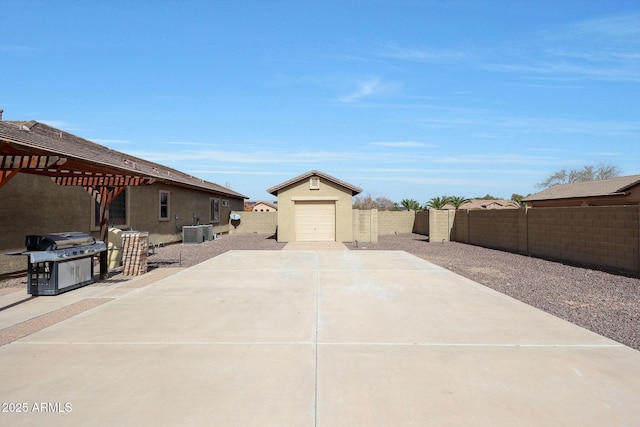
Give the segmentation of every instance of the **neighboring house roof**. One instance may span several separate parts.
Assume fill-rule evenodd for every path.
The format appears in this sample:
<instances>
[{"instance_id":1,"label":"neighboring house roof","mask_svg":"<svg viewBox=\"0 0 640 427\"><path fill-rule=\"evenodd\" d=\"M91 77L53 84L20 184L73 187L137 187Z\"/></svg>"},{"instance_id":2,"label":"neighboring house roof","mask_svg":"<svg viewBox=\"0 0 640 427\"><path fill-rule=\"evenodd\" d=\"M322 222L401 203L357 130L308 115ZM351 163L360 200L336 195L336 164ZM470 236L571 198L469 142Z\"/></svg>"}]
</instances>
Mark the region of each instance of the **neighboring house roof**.
<instances>
[{"instance_id":1,"label":"neighboring house roof","mask_svg":"<svg viewBox=\"0 0 640 427\"><path fill-rule=\"evenodd\" d=\"M307 172L282 183L265 190L269 193L275 195L281 190L294 184L300 181L316 176L332 182L338 185L350 190L353 196L354 196L362 192L362 189L358 187L340 180L332 176L317 170L312 170Z\"/></svg>"},{"instance_id":2,"label":"neighboring house roof","mask_svg":"<svg viewBox=\"0 0 640 427\"><path fill-rule=\"evenodd\" d=\"M206 181L165 166L110 149L69 133L35 121L0 121L0 142L11 144L21 150L39 150L59 156L76 160L118 173L122 173L153 178L158 182L170 183L244 199L248 197L220 185ZM0 156L6 151L0 145Z\"/></svg>"},{"instance_id":3,"label":"neighboring house roof","mask_svg":"<svg viewBox=\"0 0 640 427\"><path fill-rule=\"evenodd\" d=\"M520 206L515 202L510 200L498 199L473 199L468 202L461 205L459 209L467 210L476 209L483 209L487 210L494 209L516 209ZM454 205L448 204L443 208L448 209L455 209Z\"/></svg>"},{"instance_id":4,"label":"neighboring house roof","mask_svg":"<svg viewBox=\"0 0 640 427\"><path fill-rule=\"evenodd\" d=\"M254 209L256 206L263 205L264 205L276 210L278 209L277 202L259 201L257 201L253 203Z\"/></svg>"},{"instance_id":5,"label":"neighboring house roof","mask_svg":"<svg viewBox=\"0 0 640 427\"><path fill-rule=\"evenodd\" d=\"M640 175L625 176L607 179L555 185L540 192L527 197L522 200L526 202L533 201L562 199L592 197L613 196L625 196L625 191L636 185L640 184Z\"/></svg>"}]
</instances>

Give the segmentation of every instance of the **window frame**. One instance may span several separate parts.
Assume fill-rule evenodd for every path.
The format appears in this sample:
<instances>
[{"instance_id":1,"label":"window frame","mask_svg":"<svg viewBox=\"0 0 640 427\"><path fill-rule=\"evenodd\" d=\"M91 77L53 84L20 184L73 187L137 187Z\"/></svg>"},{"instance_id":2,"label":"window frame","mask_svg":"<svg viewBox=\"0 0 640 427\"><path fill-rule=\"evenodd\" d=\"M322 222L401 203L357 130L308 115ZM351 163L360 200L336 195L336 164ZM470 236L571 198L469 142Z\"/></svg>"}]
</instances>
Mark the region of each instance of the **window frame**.
<instances>
[{"instance_id":1,"label":"window frame","mask_svg":"<svg viewBox=\"0 0 640 427\"><path fill-rule=\"evenodd\" d=\"M164 190L159 190L159 202L158 221L170 221L170 210L171 192ZM166 196L166 204L163 204L163 194L167 195ZM166 214L167 215L163 216L163 207L166 207Z\"/></svg>"},{"instance_id":2,"label":"window frame","mask_svg":"<svg viewBox=\"0 0 640 427\"><path fill-rule=\"evenodd\" d=\"M210 198L209 201L209 216L210 222L215 223L219 223L220 221L221 207L221 200L218 196L218 198ZM216 215L217 212L217 217Z\"/></svg>"},{"instance_id":3,"label":"window frame","mask_svg":"<svg viewBox=\"0 0 640 427\"><path fill-rule=\"evenodd\" d=\"M118 224L114 223L112 219L112 215L109 215L109 227L114 227L122 229L126 229L130 228L130 209L131 205L130 200L130 187L126 187L117 197L116 200L120 197L124 197L124 208L125 224ZM98 218L100 210L100 206L98 202L93 198L92 199L93 203L91 205L91 230L96 231L100 230L100 224L99 222L100 218ZM112 203L109 208L111 214ZM98 223L95 223L97 219Z\"/></svg>"}]
</instances>

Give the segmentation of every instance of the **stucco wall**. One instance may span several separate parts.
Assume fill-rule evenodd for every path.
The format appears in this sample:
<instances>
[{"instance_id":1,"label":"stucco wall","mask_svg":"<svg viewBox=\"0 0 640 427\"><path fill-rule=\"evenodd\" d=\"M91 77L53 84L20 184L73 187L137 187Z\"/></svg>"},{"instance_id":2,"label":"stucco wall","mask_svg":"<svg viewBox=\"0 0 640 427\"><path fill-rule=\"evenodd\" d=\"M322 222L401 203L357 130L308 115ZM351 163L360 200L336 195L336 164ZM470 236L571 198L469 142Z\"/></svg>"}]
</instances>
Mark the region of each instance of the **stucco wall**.
<instances>
[{"instance_id":1,"label":"stucco wall","mask_svg":"<svg viewBox=\"0 0 640 427\"><path fill-rule=\"evenodd\" d=\"M229 231L229 234L264 234L273 235L276 233L278 222L278 212L252 212L240 211L235 213L239 214L241 218L235 228L232 224Z\"/></svg>"},{"instance_id":2,"label":"stucco wall","mask_svg":"<svg viewBox=\"0 0 640 427\"><path fill-rule=\"evenodd\" d=\"M9 252L19 252L25 250L25 236L31 234L42 234L54 232L77 231L90 232L91 218L90 211L93 198L83 189L78 187L62 187L52 182L50 178L19 173L5 184L0 190L0 275L15 271L26 270L27 264L26 258L22 256L10 257L2 254Z\"/></svg>"},{"instance_id":3,"label":"stucco wall","mask_svg":"<svg viewBox=\"0 0 640 427\"><path fill-rule=\"evenodd\" d=\"M94 201L87 191L80 187L70 186L58 186L46 177L19 173L0 188L0 275L27 269L26 257L5 257L3 253L24 251L24 239L27 234L43 234L55 232L77 231L90 233L99 239L99 227L94 226L92 218ZM199 217L202 224L209 223L209 199L215 196L229 201L229 207L221 207L220 222L213 223L215 233L227 232L229 228L229 215L232 209L241 210L243 206L242 200L163 183L155 183L150 186L129 187L127 191L128 224L117 224L123 228L149 232L149 241L153 243L181 241L182 226L194 224L194 212ZM170 192L169 220L159 220L159 211L160 190Z\"/></svg>"},{"instance_id":4,"label":"stucco wall","mask_svg":"<svg viewBox=\"0 0 640 427\"><path fill-rule=\"evenodd\" d=\"M231 199L226 196L222 196L206 193L193 189L186 188L164 183L155 183L150 186L130 187L130 229L150 232L149 240L154 243L163 242L176 242L182 240L182 227L186 225L194 225L197 221L201 224L212 224L214 233L224 233L229 231L229 216L233 208L237 210L239 206L243 206L242 199ZM170 193L169 211L169 220L159 220L159 209L160 191L166 191ZM220 198L220 219L217 223L210 221L210 198ZM222 200L229 200L229 206L222 206Z\"/></svg>"},{"instance_id":5,"label":"stucco wall","mask_svg":"<svg viewBox=\"0 0 640 427\"><path fill-rule=\"evenodd\" d=\"M278 227L277 238L279 242L288 242L296 240L295 231L295 204L296 200L300 201L325 200L331 200L335 202L336 208L336 229L335 231L336 241L349 242L353 241L352 220L352 195L351 191L321 177L319 189L311 190L308 177L298 182L278 191Z\"/></svg>"}]
</instances>

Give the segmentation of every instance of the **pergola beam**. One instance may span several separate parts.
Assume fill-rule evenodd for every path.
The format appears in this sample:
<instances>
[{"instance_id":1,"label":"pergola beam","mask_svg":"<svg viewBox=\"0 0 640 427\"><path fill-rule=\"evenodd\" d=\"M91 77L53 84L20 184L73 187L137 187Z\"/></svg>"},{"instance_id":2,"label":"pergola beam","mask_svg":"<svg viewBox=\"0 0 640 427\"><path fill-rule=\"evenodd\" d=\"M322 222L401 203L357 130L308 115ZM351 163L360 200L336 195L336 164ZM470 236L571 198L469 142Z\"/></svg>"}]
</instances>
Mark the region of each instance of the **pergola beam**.
<instances>
[{"instance_id":1,"label":"pergola beam","mask_svg":"<svg viewBox=\"0 0 640 427\"><path fill-rule=\"evenodd\" d=\"M19 173L25 173L50 177L53 182L61 186L77 186L85 188L100 205L100 238L108 245L109 204L128 186L151 185L156 180L148 176L144 176L144 172L136 171L136 164L125 159L125 168L115 166L113 156L110 152L111 164L100 162L94 159L94 154L81 156L56 152L58 143L57 138L33 134L22 130L0 127L0 188ZM108 252L100 253L100 278L106 279L108 271ZM51 146L54 151L44 148L43 145ZM41 140L47 138L46 144ZM53 145L50 140L56 140Z\"/></svg>"},{"instance_id":2,"label":"pergola beam","mask_svg":"<svg viewBox=\"0 0 640 427\"><path fill-rule=\"evenodd\" d=\"M65 163L68 159L59 156L37 155L0 155L0 169L4 170L21 169L49 169L55 166L60 166Z\"/></svg>"}]
</instances>

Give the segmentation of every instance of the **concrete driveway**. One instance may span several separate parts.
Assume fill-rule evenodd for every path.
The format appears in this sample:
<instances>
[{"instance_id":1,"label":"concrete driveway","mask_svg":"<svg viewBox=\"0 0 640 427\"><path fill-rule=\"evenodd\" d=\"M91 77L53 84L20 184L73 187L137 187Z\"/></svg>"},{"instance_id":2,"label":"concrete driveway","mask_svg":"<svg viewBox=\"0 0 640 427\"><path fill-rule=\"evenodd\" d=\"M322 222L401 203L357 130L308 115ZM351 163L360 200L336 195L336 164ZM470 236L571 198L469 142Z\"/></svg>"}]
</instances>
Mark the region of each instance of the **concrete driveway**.
<instances>
[{"instance_id":1,"label":"concrete driveway","mask_svg":"<svg viewBox=\"0 0 640 427\"><path fill-rule=\"evenodd\" d=\"M55 297L41 297L19 303L27 294L0 296L0 308L16 303L0 312L0 328L19 328L44 316L87 303L62 320L0 348L0 394L3 403L0 425L69 425L340 426L485 426L508 425L538 426L561 425L582 426L637 425L640 415L640 352L573 325L401 251L306 250L279 251L231 251L186 270L158 270L129 282L93 285Z\"/></svg>"}]
</instances>

